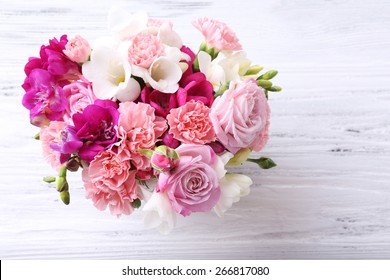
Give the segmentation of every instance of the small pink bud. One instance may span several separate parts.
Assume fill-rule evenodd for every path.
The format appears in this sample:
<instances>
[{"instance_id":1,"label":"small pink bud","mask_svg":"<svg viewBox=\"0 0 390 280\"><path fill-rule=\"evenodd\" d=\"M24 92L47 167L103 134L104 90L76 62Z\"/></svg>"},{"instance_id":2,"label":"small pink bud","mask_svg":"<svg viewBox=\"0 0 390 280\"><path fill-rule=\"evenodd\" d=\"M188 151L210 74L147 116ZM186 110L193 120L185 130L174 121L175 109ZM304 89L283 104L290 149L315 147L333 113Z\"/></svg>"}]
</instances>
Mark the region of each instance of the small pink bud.
<instances>
[{"instance_id":1,"label":"small pink bud","mask_svg":"<svg viewBox=\"0 0 390 280\"><path fill-rule=\"evenodd\" d=\"M86 62L89 58L91 52L91 48L87 40L86 40L82 37L80 35L76 35L76 36L68 41L63 52L69 59L77 63L82 63Z\"/></svg>"}]
</instances>

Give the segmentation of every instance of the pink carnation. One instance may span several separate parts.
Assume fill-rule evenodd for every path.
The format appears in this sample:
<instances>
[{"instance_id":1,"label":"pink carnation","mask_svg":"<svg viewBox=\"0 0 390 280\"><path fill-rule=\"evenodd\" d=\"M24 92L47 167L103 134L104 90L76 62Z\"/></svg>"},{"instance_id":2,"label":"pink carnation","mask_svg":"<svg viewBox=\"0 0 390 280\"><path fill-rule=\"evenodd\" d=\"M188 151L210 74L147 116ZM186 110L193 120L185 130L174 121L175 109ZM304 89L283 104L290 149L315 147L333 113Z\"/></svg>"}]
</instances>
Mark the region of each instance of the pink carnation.
<instances>
[{"instance_id":1,"label":"pink carnation","mask_svg":"<svg viewBox=\"0 0 390 280\"><path fill-rule=\"evenodd\" d=\"M122 214L130 215L133 211L132 202L139 197L137 190L137 184L135 178L135 170L130 170L130 162L111 150L105 150L96 155L94 159L91 162L88 168L84 168L82 175L86 192L86 197L92 199L95 207L100 210L105 210L108 205L112 214L119 216Z\"/></svg>"},{"instance_id":2,"label":"pink carnation","mask_svg":"<svg viewBox=\"0 0 390 280\"><path fill-rule=\"evenodd\" d=\"M75 37L69 40L68 41L63 52L69 59L77 63L83 63L87 61L89 57L91 52L91 48L87 40L86 40L82 37L80 35L76 35Z\"/></svg>"},{"instance_id":3,"label":"pink carnation","mask_svg":"<svg viewBox=\"0 0 390 280\"><path fill-rule=\"evenodd\" d=\"M134 37L130 46L128 50L128 57L130 64L142 67L148 69L154 61L157 58L164 54L164 47L157 37L150 34L140 33Z\"/></svg>"},{"instance_id":4,"label":"pink carnation","mask_svg":"<svg viewBox=\"0 0 390 280\"><path fill-rule=\"evenodd\" d=\"M144 103L124 102L125 103L120 103L119 108L120 115L118 123L119 127L118 132L122 142L120 147L120 152L125 154L132 159L132 163L136 166L137 169L145 170L150 168L150 161L146 157L139 153L139 149L152 149L159 138L163 134L167 128L166 120L161 117L155 116L155 109L149 105Z\"/></svg>"},{"instance_id":5,"label":"pink carnation","mask_svg":"<svg viewBox=\"0 0 390 280\"><path fill-rule=\"evenodd\" d=\"M51 121L49 126L45 126L41 128L40 133L40 139L42 143L43 155L44 158L54 169L59 170L61 166L60 158L61 154L50 147L54 144L58 145L61 143L64 130L67 125L65 122L59 121Z\"/></svg>"},{"instance_id":6,"label":"pink carnation","mask_svg":"<svg viewBox=\"0 0 390 280\"><path fill-rule=\"evenodd\" d=\"M191 144L204 144L212 142L216 139L215 133L209 115L210 109L202 103L192 100L191 101L178 108L171 109L170 113L167 117L168 125L169 123L170 128L169 132L178 140L184 143Z\"/></svg>"},{"instance_id":7,"label":"pink carnation","mask_svg":"<svg viewBox=\"0 0 390 280\"><path fill-rule=\"evenodd\" d=\"M242 48L237 37L236 36L233 30L230 29L225 23L218 21L214 19L210 19L206 18L201 18L192 22L195 28L196 28L202 33L205 38L206 43L210 46L220 51L222 50L231 51L241 50Z\"/></svg>"},{"instance_id":8,"label":"pink carnation","mask_svg":"<svg viewBox=\"0 0 390 280\"><path fill-rule=\"evenodd\" d=\"M83 111L88 105L93 104L96 98L92 90L91 83L77 81L65 86L63 89L66 97L68 101L68 105L67 112L70 118L76 113L82 113Z\"/></svg>"},{"instance_id":9,"label":"pink carnation","mask_svg":"<svg viewBox=\"0 0 390 280\"><path fill-rule=\"evenodd\" d=\"M238 84L231 83L229 89L223 93L220 97L216 98L212 106L210 116L217 138L221 144L227 148L230 152L235 153L242 148L252 148L256 151L260 150L265 144L268 138L268 133L270 110L264 91L257 84L252 78Z\"/></svg>"}]
</instances>

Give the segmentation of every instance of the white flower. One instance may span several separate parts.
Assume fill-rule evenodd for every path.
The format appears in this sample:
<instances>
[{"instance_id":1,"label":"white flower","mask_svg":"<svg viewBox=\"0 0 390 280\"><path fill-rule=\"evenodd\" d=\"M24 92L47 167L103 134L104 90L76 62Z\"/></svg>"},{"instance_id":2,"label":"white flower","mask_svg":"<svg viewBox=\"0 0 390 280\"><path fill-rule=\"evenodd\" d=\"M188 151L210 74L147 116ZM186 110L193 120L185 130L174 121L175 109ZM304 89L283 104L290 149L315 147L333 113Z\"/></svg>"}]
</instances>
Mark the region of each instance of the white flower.
<instances>
[{"instance_id":1,"label":"white flower","mask_svg":"<svg viewBox=\"0 0 390 280\"><path fill-rule=\"evenodd\" d=\"M114 38L119 41L127 40L131 37L141 32L147 28L148 18L147 13L139 13L133 14L129 13L123 8L115 6L110 9L108 17L108 26L111 33Z\"/></svg>"},{"instance_id":2,"label":"white flower","mask_svg":"<svg viewBox=\"0 0 390 280\"><path fill-rule=\"evenodd\" d=\"M168 93L175 93L179 87L178 83L182 77L182 73L187 69L188 65L180 61L191 59L189 57L189 56L181 52L180 49L173 47L165 47L165 55L161 56L154 60L149 69L146 69L141 67L133 66L133 75L140 77L153 88L161 92Z\"/></svg>"},{"instance_id":3,"label":"white flower","mask_svg":"<svg viewBox=\"0 0 390 280\"><path fill-rule=\"evenodd\" d=\"M150 229L152 228L156 228L163 234L167 234L172 231L176 224L176 214L172 207L168 197L166 193L158 192L154 191L150 198L144 206L142 210L143 214L143 219L145 227Z\"/></svg>"},{"instance_id":4,"label":"white flower","mask_svg":"<svg viewBox=\"0 0 390 280\"><path fill-rule=\"evenodd\" d=\"M216 171L220 179L221 196L218 202L214 208L214 210L218 216L222 217L227 210L232 206L232 204L239 201L241 197L248 195L250 191L250 186L254 183L249 176L238 174L226 174L225 166L228 161L233 157L233 154L226 152L217 158L217 162L214 168Z\"/></svg>"},{"instance_id":5,"label":"white flower","mask_svg":"<svg viewBox=\"0 0 390 280\"><path fill-rule=\"evenodd\" d=\"M251 64L251 61L247 58L246 57L246 53L243 51L239 51L229 54L224 58L220 60L218 64L222 67L225 74L225 79L228 81L234 81L236 82L241 80L242 79L249 68Z\"/></svg>"},{"instance_id":6,"label":"white flower","mask_svg":"<svg viewBox=\"0 0 390 280\"><path fill-rule=\"evenodd\" d=\"M224 213L232 206L232 204L239 201L241 197L248 195L250 191L250 187L253 183L250 177L240 174L226 174L220 181L221 195L220 199L214 208L215 211L218 216L222 217Z\"/></svg>"},{"instance_id":7,"label":"white flower","mask_svg":"<svg viewBox=\"0 0 390 280\"><path fill-rule=\"evenodd\" d=\"M218 64L211 60L211 56L207 53L203 51L200 51L198 55L199 68L201 73L205 74L206 78L213 86L215 91L219 91L218 90L221 84L225 83L226 79L224 69Z\"/></svg>"},{"instance_id":8,"label":"white flower","mask_svg":"<svg viewBox=\"0 0 390 280\"><path fill-rule=\"evenodd\" d=\"M104 37L99 39L94 43L90 61L83 64L82 71L85 77L92 82L93 90L96 97L100 99L117 99L123 102L128 101L133 101L137 99L140 93L140 85L135 79L131 78L131 67L127 60L118 50L117 44L109 37Z\"/></svg>"}]
</instances>

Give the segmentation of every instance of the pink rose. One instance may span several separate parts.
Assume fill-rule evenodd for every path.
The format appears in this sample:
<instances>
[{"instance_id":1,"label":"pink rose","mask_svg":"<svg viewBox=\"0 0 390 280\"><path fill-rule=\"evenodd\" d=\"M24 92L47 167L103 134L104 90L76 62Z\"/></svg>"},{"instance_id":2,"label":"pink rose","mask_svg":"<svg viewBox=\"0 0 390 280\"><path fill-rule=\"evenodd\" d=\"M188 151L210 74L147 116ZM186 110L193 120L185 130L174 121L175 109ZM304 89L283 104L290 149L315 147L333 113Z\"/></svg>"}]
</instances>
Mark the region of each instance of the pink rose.
<instances>
[{"instance_id":1,"label":"pink rose","mask_svg":"<svg viewBox=\"0 0 390 280\"><path fill-rule=\"evenodd\" d=\"M130 170L130 162L111 150L105 150L96 155L88 167L83 169L82 176L86 192L86 197L92 199L95 207L100 210L105 210L108 205L112 214L119 216L122 214L130 215L133 211L132 202L139 197L137 190L137 184L135 178L136 170Z\"/></svg>"},{"instance_id":2,"label":"pink rose","mask_svg":"<svg viewBox=\"0 0 390 280\"><path fill-rule=\"evenodd\" d=\"M80 35L76 35L75 37L69 40L68 41L63 52L69 59L77 63L82 63L86 62L89 58L91 52L91 48L87 40L86 40L82 37Z\"/></svg>"},{"instance_id":3,"label":"pink rose","mask_svg":"<svg viewBox=\"0 0 390 280\"><path fill-rule=\"evenodd\" d=\"M154 148L155 144L167 128L166 120L161 117L155 115L155 109L148 105L149 104L129 102L124 102L119 104L119 112L120 114L118 124L119 128L118 129L119 138L121 138L121 145L119 148L120 152L126 154L130 158L137 169L146 170L151 168L149 159L143 155L139 153L139 149L150 149Z\"/></svg>"},{"instance_id":4,"label":"pink rose","mask_svg":"<svg viewBox=\"0 0 390 280\"><path fill-rule=\"evenodd\" d=\"M208 212L216 205L219 200L221 193L219 181L219 175L215 169L217 160L217 156L209 146L185 144L176 149L181 158L174 169L168 173L161 173L156 187L157 192L166 192L173 208L176 212L184 216L188 216L193 212Z\"/></svg>"},{"instance_id":5,"label":"pink rose","mask_svg":"<svg viewBox=\"0 0 390 280\"><path fill-rule=\"evenodd\" d=\"M263 147L267 140L267 134L269 123L269 115L270 109L263 89L257 85L256 81L252 79L248 79L243 82L237 84L231 83L229 89L223 93L220 97L216 98L211 109L210 116L217 138L230 152L235 153L242 148L253 148L256 152Z\"/></svg>"},{"instance_id":6,"label":"pink rose","mask_svg":"<svg viewBox=\"0 0 390 280\"><path fill-rule=\"evenodd\" d=\"M184 143L191 144L204 144L212 142L216 139L215 133L209 115L210 109L202 103L192 100L191 101L176 109L171 109L170 113L167 117L167 120L170 127L169 133L173 134L174 138Z\"/></svg>"},{"instance_id":7,"label":"pink rose","mask_svg":"<svg viewBox=\"0 0 390 280\"><path fill-rule=\"evenodd\" d=\"M43 157L50 165L58 171L62 165L60 159L61 153L54 150L50 146L54 144L57 145L61 143L63 134L65 129L67 125L65 122L60 121L51 121L49 126L45 126L41 128L40 133L40 139L42 143Z\"/></svg>"},{"instance_id":8,"label":"pink rose","mask_svg":"<svg viewBox=\"0 0 390 280\"><path fill-rule=\"evenodd\" d=\"M205 38L206 43L211 47L212 47L219 51L224 50L228 51L232 51L241 50L242 48L237 37L236 36L233 30L230 29L225 23L218 21L214 19L210 19L206 18L201 18L192 22L195 28L196 28L202 33Z\"/></svg>"},{"instance_id":9,"label":"pink rose","mask_svg":"<svg viewBox=\"0 0 390 280\"><path fill-rule=\"evenodd\" d=\"M150 67L154 60L164 54L164 47L157 37L153 35L145 33L140 33L134 37L128 50L128 55L129 63L133 65L139 66L147 69Z\"/></svg>"},{"instance_id":10,"label":"pink rose","mask_svg":"<svg viewBox=\"0 0 390 280\"><path fill-rule=\"evenodd\" d=\"M63 89L69 105L67 109L67 112L70 118L76 113L82 113L83 111L88 105L93 104L96 98L92 90L91 83L77 81L65 86Z\"/></svg>"}]
</instances>

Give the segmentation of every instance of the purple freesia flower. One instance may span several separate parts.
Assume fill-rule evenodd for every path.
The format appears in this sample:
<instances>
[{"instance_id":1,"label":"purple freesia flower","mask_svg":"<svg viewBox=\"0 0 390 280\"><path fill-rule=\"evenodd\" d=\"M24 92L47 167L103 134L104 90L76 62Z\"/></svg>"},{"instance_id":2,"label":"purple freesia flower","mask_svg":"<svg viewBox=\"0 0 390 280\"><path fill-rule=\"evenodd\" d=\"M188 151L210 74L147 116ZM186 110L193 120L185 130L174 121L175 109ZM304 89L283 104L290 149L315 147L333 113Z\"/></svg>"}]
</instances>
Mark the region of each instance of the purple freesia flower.
<instances>
[{"instance_id":1,"label":"purple freesia flower","mask_svg":"<svg viewBox=\"0 0 390 280\"><path fill-rule=\"evenodd\" d=\"M75 153L81 148L83 144L77 136L74 127L68 126L61 132L61 138L58 144L51 143L50 146L52 149L61 153L60 159L60 163L62 164L68 160L70 158L71 154Z\"/></svg>"},{"instance_id":2,"label":"purple freesia flower","mask_svg":"<svg viewBox=\"0 0 390 280\"><path fill-rule=\"evenodd\" d=\"M117 140L116 126L119 118L118 106L115 102L108 100L96 100L94 104L87 106L82 113L75 113L72 118L74 123L72 132L79 140L82 144L78 152L79 157L88 163L92 161L97 154L101 151L111 147Z\"/></svg>"},{"instance_id":3,"label":"purple freesia flower","mask_svg":"<svg viewBox=\"0 0 390 280\"><path fill-rule=\"evenodd\" d=\"M23 86L26 92L22 101L23 106L30 110L30 121L33 125L38 126L48 125L49 122L53 120L61 120L67 108L67 100L61 87L57 85L55 79L47 70L39 69L32 69Z\"/></svg>"},{"instance_id":4,"label":"purple freesia flower","mask_svg":"<svg viewBox=\"0 0 390 280\"><path fill-rule=\"evenodd\" d=\"M26 76L27 76L22 86L26 93L22 103L26 108L30 110L30 120L33 125L40 126L46 125L53 120L62 120L65 112L63 109L67 107L66 103L67 101L62 92L62 87L68 84L73 80L77 79L81 73L81 69L78 64L68 59L63 53L67 40L67 35L62 35L59 42L56 38L49 41L49 45L45 45L41 46L40 57L30 57L24 69Z\"/></svg>"}]
</instances>

